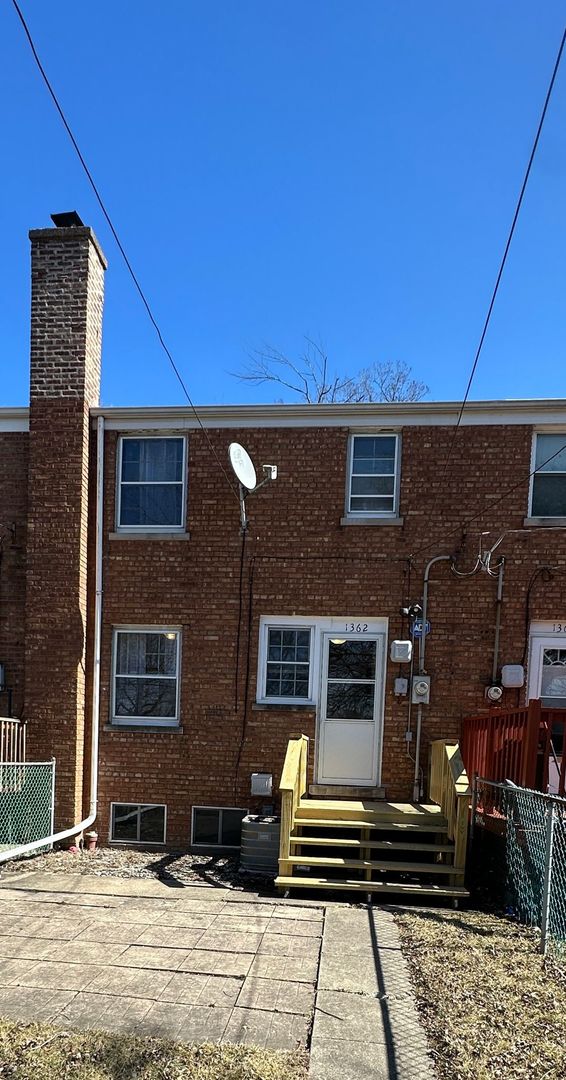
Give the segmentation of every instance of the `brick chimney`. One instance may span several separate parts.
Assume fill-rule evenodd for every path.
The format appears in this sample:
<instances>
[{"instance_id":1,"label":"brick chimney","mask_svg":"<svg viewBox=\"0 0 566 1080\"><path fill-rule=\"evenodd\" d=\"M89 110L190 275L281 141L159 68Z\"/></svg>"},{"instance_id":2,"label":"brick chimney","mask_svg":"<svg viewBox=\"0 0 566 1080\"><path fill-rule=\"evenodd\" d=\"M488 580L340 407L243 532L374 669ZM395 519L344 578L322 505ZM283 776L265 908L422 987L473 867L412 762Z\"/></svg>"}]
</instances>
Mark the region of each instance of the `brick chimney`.
<instances>
[{"instance_id":1,"label":"brick chimney","mask_svg":"<svg viewBox=\"0 0 566 1080\"><path fill-rule=\"evenodd\" d=\"M107 263L92 230L81 225L31 230L31 354L27 567L26 589L25 708L31 761L56 758L56 828L69 826L82 817L83 766L85 725L87 598L87 568L89 513L90 408L99 403L104 275Z\"/></svg>"}]
</instances>

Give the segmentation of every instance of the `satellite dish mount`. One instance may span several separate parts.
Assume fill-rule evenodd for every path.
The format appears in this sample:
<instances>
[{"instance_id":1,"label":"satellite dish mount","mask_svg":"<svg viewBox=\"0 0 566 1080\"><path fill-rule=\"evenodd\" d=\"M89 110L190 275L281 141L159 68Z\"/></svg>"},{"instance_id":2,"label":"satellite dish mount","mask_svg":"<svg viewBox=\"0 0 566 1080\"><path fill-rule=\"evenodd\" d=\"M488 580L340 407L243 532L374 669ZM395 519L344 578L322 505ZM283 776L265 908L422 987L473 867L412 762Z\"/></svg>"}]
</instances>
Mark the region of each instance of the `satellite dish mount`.
<instances>
[{"instance_id":1,"label":"satellite dish mount","mask_svg":"<svg viewBox=\"0 0 566 1080\"><path fill-rule=\"evenodd\" d=\"M277 465L262 465L264 476L263 480L258 483L256 471L252 461L244 447L237 443L230 443L228 450L230 464L239 484L240 512L241 527L244 532L247 528L248 520L246 510L246 500L249 495L258 491L267 483L277 478Z\"/></svg>"}]
</instances>

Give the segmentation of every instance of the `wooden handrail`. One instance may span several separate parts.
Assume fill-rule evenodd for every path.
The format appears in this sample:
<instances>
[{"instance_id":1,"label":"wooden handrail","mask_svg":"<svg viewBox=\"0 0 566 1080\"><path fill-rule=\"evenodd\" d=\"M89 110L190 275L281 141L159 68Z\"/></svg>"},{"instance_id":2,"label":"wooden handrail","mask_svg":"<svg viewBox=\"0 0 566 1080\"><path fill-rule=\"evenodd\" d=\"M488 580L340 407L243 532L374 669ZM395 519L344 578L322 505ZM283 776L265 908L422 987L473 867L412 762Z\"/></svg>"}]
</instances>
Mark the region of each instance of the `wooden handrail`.
<instances>
[{"instance_id":1,"label":"wooden handrail","mask_svg":"<svg viewBox=\"0 0 566 1080\"><path fill-rule=\"evenodd\" d=\"M307 785L308 750L309 740L306 735L299 735L290 737L288 745L279 787L281 795L281 814L279 868L279 875L284 876L291 874L293 868L289 862L290 850L290 839L294 823L296 811L301 798L306 793Z\"/></svg>"},{"instance_id":2,"label":"wooden handrail","mask_svg":"<svg viewBox=\"0 0 566 1080\"><path fill-rule=\"evenodd\" d=\"M464 870L466 865L469 811L471 791L458 744L447 740L434 740L431 747L430 797L440 806L448 824L448 839L454 843L454 870ZM454 875L454 884L458 880Z\"/></svg>"}]
</instances>

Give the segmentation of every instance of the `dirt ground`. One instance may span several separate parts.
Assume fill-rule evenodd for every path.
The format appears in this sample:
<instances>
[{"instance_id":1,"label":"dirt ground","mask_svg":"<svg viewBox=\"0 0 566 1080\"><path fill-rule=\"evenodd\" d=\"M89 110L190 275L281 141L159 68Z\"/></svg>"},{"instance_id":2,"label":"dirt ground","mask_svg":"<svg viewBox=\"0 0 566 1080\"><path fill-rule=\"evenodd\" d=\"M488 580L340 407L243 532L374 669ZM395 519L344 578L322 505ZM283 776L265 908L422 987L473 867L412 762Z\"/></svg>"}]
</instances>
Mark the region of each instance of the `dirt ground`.
<instances>
[{"instance_id":1,"label":"dirt ground","mask_svg":"<svg viewBox=\"0 0 566 1080\"><path fill-rule=\"evenodd\" d=\"M563 1080L566 1075L566 1042L564 1036L564 1020L566 1016L566 981L546 964L538 951L538 934L504 917L472 911L404 909L396 913L404 952L409 962L422 1020L427 1032L439 1076L445 1080Z\"/></svg>"}]
</instances>

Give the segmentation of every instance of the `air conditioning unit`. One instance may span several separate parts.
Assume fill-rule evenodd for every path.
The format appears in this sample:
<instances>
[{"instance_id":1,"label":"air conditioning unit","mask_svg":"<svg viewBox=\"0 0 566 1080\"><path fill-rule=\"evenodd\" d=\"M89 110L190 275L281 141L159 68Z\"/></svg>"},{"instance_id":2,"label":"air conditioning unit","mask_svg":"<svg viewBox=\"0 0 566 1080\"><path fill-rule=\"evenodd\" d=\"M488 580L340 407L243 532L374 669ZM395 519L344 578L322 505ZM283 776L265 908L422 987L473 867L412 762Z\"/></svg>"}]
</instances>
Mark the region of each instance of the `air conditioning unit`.
<instances>
[{"instance_id":1,"label":"air conditioning unit","mask_svg":"<svg viewBox=\"0 0 566 1080\"><path fill-rule=\"evenodd\" d=\"M276 875L278 871L278 865L280 834L280 821L279 817L252 814L243 818L242 822L240 864L242 870L252 872L258 872L268 875Z\"/></svg>"}]
</instances>

